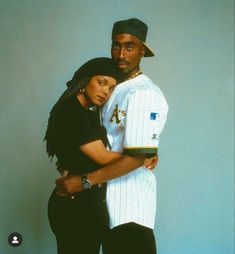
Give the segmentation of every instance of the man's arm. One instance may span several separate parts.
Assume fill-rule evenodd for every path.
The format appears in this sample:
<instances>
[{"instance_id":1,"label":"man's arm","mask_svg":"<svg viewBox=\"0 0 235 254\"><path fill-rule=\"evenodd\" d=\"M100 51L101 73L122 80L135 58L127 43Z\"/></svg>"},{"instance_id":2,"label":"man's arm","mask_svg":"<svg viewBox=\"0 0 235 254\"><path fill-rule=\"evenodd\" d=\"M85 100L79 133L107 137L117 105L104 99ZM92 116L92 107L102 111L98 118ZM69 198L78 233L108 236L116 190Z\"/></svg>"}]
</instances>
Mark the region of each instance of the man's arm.
<instances>
[{"instance_id":1,"label":"man's arm","mask_svg":"<svg viewBox=\"0 0 235 254\"><path fill-rule=\"evenodd\" d=\"M139 155L129 156L124 155L119 158L113 162L93 172L87 174L88 179L91 183L93 187L93 185L101 184L107 181L124 175L143 165L145 159L145 155L143 154L137 154ZM66 196L74 194L74 193L82 191L82 185L81 176L77 175L73 175L69 176L63 177L57 179L56 181L57 189L57 194L61 196Z\"/></svg>"},{"instance_id":2,"label":"man's arm","mask_svg":"<svg viewBox=\"0 0 235 254\"><path fill-rule=\"evenodd\" d=\"M114 161L122 156L121 153L119 153L107 150L101 140L97 140L90 142L79 146L80 150L95 162L99 165L105 165Z\"/></svg>"},{"instance_id":3,"label":"man's arm","mask_svg":"<svg viewBox=\"0 0 235 254\"><path fill-rule=\"evenodd\" d=\"M93 185L100 184L101 184L107 181L124 175L143 165L145 159L145 155L141 154L133 156L128 156L124 155L118 159L114 162L100 169L95 171L88 174L88 178L91 182Z\"/></svg>"}]
</instances>

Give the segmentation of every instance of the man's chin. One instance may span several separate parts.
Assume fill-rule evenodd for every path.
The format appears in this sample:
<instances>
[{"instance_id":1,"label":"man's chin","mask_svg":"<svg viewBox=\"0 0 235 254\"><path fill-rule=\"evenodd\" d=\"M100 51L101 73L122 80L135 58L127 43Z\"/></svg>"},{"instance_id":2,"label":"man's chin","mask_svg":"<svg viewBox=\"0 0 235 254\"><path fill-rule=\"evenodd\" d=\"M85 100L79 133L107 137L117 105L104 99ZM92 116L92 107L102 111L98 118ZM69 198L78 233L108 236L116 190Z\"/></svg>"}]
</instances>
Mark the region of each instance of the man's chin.
<instances>
[{"instance_id":1,"label":"man's chin","mask_svg":"<svg viewBox=\"0 0 235 254\"><path fill-rule=\"evenodd\" d=\"M118 66L118 68L121 74L126 75L129 73L129 69L125 68L127 67Z\"/></svg>"}]
</instances>

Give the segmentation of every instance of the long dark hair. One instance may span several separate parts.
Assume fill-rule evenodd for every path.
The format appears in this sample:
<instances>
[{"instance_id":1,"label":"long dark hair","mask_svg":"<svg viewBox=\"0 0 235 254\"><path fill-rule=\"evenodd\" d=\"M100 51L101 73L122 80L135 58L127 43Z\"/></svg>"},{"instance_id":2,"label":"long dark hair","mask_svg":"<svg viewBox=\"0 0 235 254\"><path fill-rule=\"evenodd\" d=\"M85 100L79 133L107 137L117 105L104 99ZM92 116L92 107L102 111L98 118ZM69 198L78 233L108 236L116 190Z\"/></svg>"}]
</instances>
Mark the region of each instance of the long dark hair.
<instances>
[{"instance_id":1,"label":"long dark hair","mask_svg":"<svg viewBox=\"0 0 235 254\"><path fill-rule=\"evenodd\" d=\"M55 143L54 130L54 126L56 113L58 109L62 104L63 102L72 96L82 92L82 91L86 86L89 82L91 78L89 77L88 77L81 80L76 83L70 81L66 82L67 88L63 93L55 104L51 109L48 121L46 133L44 139L46 143L46 150L48 155L51 159L52 160L56 150Z\"/></svg>"}]
</instances>

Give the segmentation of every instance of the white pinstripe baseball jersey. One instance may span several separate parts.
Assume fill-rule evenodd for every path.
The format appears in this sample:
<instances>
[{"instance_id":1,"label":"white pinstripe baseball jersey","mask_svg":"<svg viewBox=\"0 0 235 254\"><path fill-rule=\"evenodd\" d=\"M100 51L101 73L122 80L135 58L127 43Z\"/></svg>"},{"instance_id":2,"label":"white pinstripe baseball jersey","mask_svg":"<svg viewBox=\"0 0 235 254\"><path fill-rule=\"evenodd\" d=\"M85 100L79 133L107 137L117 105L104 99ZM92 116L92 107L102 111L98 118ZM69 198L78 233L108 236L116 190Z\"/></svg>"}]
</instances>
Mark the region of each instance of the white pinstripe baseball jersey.
<instances>
[{"instance_id":1,"label":"white pinstripe baseball jersey","mask_svg":"<svg viewBox=\"0 0 235 254\"><path fill-rule=\"evenodd\" d=\"M158 148L159 140L159 136L164 126L166 119L168 110L168 106L164 97L160 89L146 76L143 74L135 78L124 82L117 86L108 102L104 106L102 112L103 124L106 128L109 141L113 151L124 152L128 154L145 153L156 153ZM143 167L141 167L126 175L108 182L107 189L107 205L110 217L110 228L129 222L134 222L150 228L154 228L156 203L156 179L153 172Z\"/></svg>"}]
</instances>

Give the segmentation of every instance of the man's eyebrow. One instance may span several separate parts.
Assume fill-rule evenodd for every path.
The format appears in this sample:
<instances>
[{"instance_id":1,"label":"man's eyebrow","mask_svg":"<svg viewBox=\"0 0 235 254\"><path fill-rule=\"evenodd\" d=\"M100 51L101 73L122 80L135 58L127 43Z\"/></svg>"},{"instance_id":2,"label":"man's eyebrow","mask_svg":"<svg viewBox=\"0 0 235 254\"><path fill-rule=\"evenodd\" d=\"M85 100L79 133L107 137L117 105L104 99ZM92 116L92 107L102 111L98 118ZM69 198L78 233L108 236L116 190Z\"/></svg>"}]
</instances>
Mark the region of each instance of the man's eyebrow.
<instances>
[{"instance_id":1,"label":"man's eyebrow","mask_svg":"<svg viewBox=\"0 0 235 254\"><path fill-rule=\"evenodd\" d=\"M122 44L127 45L131 44L135 45L137 44L133 41L127 41L122 43L117 41L113 41L112 44Z\"/></svg>"},{"instance_id":2,"label":"man's eyebrow","mask_svg":"<svg viewBox=\"0 0 235 254\"><path fill-rule=\"evenodd\" d=\"M136 43L132 41L127 41L129 42L125 42L124 45L130 46L131 45L136 45Z\"/></svg>"}]
</instances>

